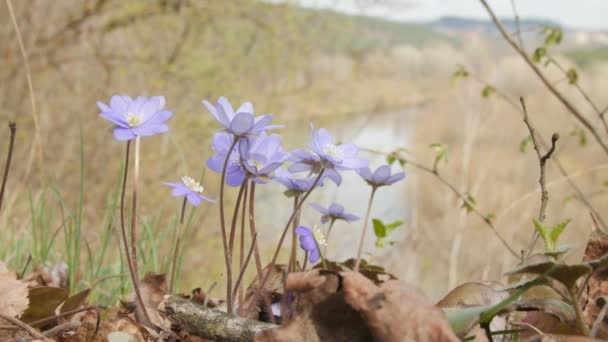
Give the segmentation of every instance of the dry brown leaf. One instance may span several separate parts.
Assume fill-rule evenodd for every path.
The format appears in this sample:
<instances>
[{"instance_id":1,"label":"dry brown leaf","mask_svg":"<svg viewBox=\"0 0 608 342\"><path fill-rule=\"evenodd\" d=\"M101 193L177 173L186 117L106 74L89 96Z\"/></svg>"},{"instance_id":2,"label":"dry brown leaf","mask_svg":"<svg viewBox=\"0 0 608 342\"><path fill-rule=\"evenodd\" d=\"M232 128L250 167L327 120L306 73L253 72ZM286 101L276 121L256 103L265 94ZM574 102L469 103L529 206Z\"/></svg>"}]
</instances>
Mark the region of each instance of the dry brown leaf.
<instances>
[{"instance_id":1,"label":"dry brown leaf","mask_svg":"<svg viewBox=\"0 0 608 342\"><path fill-rule=\"evenodd\" d=\"M441 310L432 304L423 294L411 287L396 280L387 281L379 287L359 273L351 272L343 272L339 273L315 270L310 272L290 274L286 283L287 289L298 292L295 317L281 328L263 331L257 335L255 341L294 341L299 342L336 341L458 341Z\"/></svg>"},{"instance_id":2,"label":"dry brown leaf","mask_svg":"<svg viewBox=\"0 0 608 342\"><path fill-rule=\"evenodd\" d=\"M21 281L17 280L17 276L15 273L8 270L4 263L0 262L0 312L13 317L19 317L26 309L29 303L27 286Z\"/></svg>"},{"instance_id":3,"label":"dry brown leaf","mask_svg":"<svg viewBox=\"0 0 608 342\"><path fill-rule=\"evenodd\" d=\"M41 266L38 264L34 265L31 272L25 276L24 275L23 281L27 283L29 287L47 286L67 289L69 285L68 265L62 262L61 262L50 266Z\"/></svg>"},{"instance_id":4,"label":"dry brown leaf","mask_svg":"<svg viewBox=\"0 0 608 342\"><path fill-rule=\"evenodd\" d=\"M286 265L273 265L267 280L264 291L260 292L261 295L256 296L260 285L257 276L249 286L246 291L245 298L242 304L240 304L238 308L239 312L245 312L244 317L250 319L268 322L268 315L264 301L264 296L268 296L272 302L280 302L283 295L283 274L286 270ZM266 274L268 267L263 270L262 274ZM250 310L244 311L243 310L250 308Z\"/></svg>"},{"instance_id":5,"label":"dry brown leaf","mask_svg":"<svg viewBox=\"0 0 608 342\"><path fill-rule=\"evenodd\" d=\"M585 288L581 299L581 305L583 308L583 315L588 326L592 326L598 316L599 312L601 308L596 304L596 299L602 296L608 296L608 270L598 270L590 277L587 288ZM602 257L608 253L608 236L597 227L593 226L591 234L585 250L583 261L588 261ZM608 318L607 316L598 331L597 338L608 338Z\"/></svg>"},{"instance_id":6,"label":"dry brown leaf","mask_svg":"<svg viewBox=\"0 0 608 342\"><path fill-rule=\"evenodd\" d=\"M97 312L93 310L86 312L82 319L80 327L74 335L65 337L63 341L68 342L79 342L83 341L92 342L106 342L108 334L116 331L120 331L132 334L137 336L138 341L145 341L141 328L130 319L121 315L118 309L107 309L103 315L103 320L100 320L99 329L96 333L98 319Z\"/></svg>"},{"instance_id":7,"label":"dry brown leaf","mask_svg":"<svg viewBox=\"0 0 608 342\"><path fill-rule=\"evenodd\" d=\"M162 302L167 291L166 275L159 273L152 273L150 272L145 274L144 278L141 280L140 289L142 298L152 324L166 329L170 329L170 322L162 316L158 310L158 307ZM131 299L135 302L134 294ZM135 311L136 315L137 311Z\"/></svg>"}]
</instances>

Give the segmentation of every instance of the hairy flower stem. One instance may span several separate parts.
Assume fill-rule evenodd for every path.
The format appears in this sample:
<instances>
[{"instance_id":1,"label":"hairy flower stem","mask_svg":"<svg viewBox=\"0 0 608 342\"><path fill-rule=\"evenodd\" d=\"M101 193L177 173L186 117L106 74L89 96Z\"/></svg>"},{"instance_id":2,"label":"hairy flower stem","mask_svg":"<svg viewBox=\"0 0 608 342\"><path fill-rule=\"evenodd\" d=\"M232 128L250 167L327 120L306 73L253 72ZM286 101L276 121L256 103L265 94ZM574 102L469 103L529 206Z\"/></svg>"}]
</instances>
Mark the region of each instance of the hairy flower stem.
<instances>
[{"instance_id":1,"label":"hairy flower stem","mask_svg":"<svg viewBox=\"0 0 608 342\"><path fill-rule=\"evenodd\" d=\"M131 247L132 269L133 273L132 275L135 295L137 300L137 307L141 310L144 325L151 326L151 322L149 316L145 307L143 299L141 295L137 259L137 195L139 176L140 147L141 137L137 136L135 140L134 157L133 189L132 199L131 232Z\"/></svg>"},{"instance_id":2,"label":"hairy flower stem","mask_svg":"<svg viewBox=\"0 0 608 342\"><path fill-rule=\"evenodd\" d=\"M227 282L226 287L226 295L227 309L228 313L233 313L232 304L232 267L231 254L228 245L226 231L224 209L224 195L226 172L229 159L240 137L235 137L226 155L226 158L223 165L221 178L219 199L220 221L220 225L225 261Z\"/></svg>"},{"instance_id":3,"label":"hairy flower stem","mask_svg":"<svg viewBox=\"0 0 608 342\"><path fill-rule=\"evenodd\" d=\"M245 258L244 254L245 242L245 224L247 208L248 188L248 183L244 183L246 184L243 196L243 203L241 207L241 220L240 235L239 266L240 272L244 272L246 268L245 265ZM238 295L239 303L243 303L245 290L244 289L244 283L240 281L240 285L238 291ZM239 310L238 314L241 315L242 313L242 309L239 305ZM250 252L254 251L250 247ZM250 258L250 255L247 256Z\"/></svg>"},{"instance_id":4,"label":"hairy flower stem","mask_svg":"<svg viewBox=\"0 0 608 342\"><path fill-rule=\"evenodd\" d=\"M234 248L234 243L236 231L236 227L238 219L238 215L245 188L246 188L248 183L248 179L246 177L241 186L240 186L232 218L229 239L229 247L228 245L231 261L234 254L233 252Z\"/></svg>"},{"instance_id":5,"label":"hairy flower stem","mask_svg":"<svg viewBox=\"0 0 608 342\"><path fill-rule=\"evenodd\" d=\"M296 272L297 256L297 235L295 231L298 224L300 211L299 211L293 221L292 228L292 241L290 257L288 265L288 273ZM294 212L298 206L299 196L294 196Z\"/></svg>"},{"instance_id":6,"label":"hairy flower stem","mask_svg":"<svg viewBox=\"0 0 608 342\"><path fill-rule=\"evenodd\" d=\"M16 130L16 123L12 122L9 122L10 135L9 142L8 152L3 176L2 183L0 190L0 211L1 209L7 180L13 153Z\"/></svg>"},{"instance_id":7,"label":"hairy flower stem","mask_svg":"<svg viewBox=\"0 0 608 342\"><path fill-rule=\"evenodd\" d=\"M254 214L255 183L252 181L250 185L249 212L249 223L252 240L252 248L254 252L255 262L258 281L260 285L264 284L263 280L263 267L261 261L261 259L256 237L257 237L257 232L255 227ZM270 299L265 293L263 298L270 321L274 324L275 322L272 312ZM262 289L262 286L258 289L258 290ZM257 298L256 300L253 302L257 302ZM241 271L244 273L244 270Z\"/></svg>"},{"instance_id":8,"label":"hairy flower stem","mask_svg":"<svg viewBox=\"0 0 608 342\"><path fill-rule=\"evenodd\" d=\"M265 286L271 273L270 271L278 258L279 253L288 231L291 224L297 215L297 213L300 209L305 201L316 187L320 181L323 175L325 170L322 169L315 180L311 187L302 197L297 206L292 213L286 224L284 228L275 252L271 261L267 267L267 271L263 279L260 283L259 287L256 291L254 303L256 302ZM249 312L254 307L252 306L247 309Z\"/></svg>"},{"instance_id":9,"label":"hairy flower stem","mask_svg":"<svg viewBox=\"0 0 608 342\"><path fill-rule=\"evenodd\" d=\"M365 238L371 211L372 204L373 200L377 187L372 186L372 189L364 221L364 223L360 240L358 249L357 256L354 268L354 273L359 271L361 259L364 243Z\"/></svg>"},{"instance_id":10,"label":"hairy flower stem","mask_svg":"<svg viewBox=\"0 0 608 342\"><path fill-rule=\"evenodd\" d=\"M330 222L326 235L326 244L324 245L323 254L323 255L327 255L327 250L329 243L330 234L336 220L334 217Z\"/></svg>"},{"instance_id":11,"label":"hairy flower stem","mask_svg":"<svg viewBox=\"0 0 608 342\"><path fill-rule=\"evenodd\" d=\"M183 226L185 215L187 199L185 196L181 208L180 220L177 228L176 235L173 258L172 260L171 273L169 285L169 293L172 294L175 288L174 286L175 284L178 265L179 250L181 243L181 233Z\"/></svg>"}]
</instances>

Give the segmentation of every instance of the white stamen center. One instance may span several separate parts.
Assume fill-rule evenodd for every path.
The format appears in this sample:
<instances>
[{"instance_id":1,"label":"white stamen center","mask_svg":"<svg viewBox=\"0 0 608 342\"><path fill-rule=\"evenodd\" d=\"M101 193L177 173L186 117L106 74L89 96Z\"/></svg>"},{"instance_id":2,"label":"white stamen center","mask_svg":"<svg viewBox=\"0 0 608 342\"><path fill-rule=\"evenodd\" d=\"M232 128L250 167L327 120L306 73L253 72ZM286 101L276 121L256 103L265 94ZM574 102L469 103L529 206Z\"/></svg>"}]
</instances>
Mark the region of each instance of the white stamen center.
<instances>
[{"instance_id":1,"label":"white stamen center","mask_svg":"<svg viewBox=\"0 0 608 342\"><path fill-rule=\"evenodd\" d=\"M185 177L182 177L182 181L189 189L198 193L202 193L204 190L203 186L192 178L187 176L183 176Z\"/></svg>"},{"instance_id":2,"label":"white stamen center","mask_svg":"<svg viewBox=\"0 0 608 342\"><path fill-rule=\"evenodd\" d=\"M251 161L251 162L258 172L259 171L264 167L264 164L261 162L257 160L255 160Z\"/></svg>"},{"instance_id":3,"label":"white stamen center","mask_svg":"<svg viewBox=\"0 0 608 342\"><path fill-rule=\"evenodd\" d=\"M332 144L325 144L322 149L323 149L323 152L328 155L335 158L341 159L343 158L343 154L342 152L336 145Z\"/></svg>"},{"instance_id":4,"label":"white stamen center","mask_svg":"<svg viewBox=\"0 0 608 342\"><path fill-rule=\"evenodd\" d=\"M126 120L127 122L130 127L134 127L142 123L143 121L143 114L138 114L130 112L129 111L126 115Z\"/></svg>"},{"instance_id":5,"label":"white stamen center","mask_svg":"<svg viewBox=\"0 0 608 342\"><path fill-rule=\"evenodd\" d=\"M315 226L313 228L313 235L316 241L319 245L326 245L327 243L323 234L320 230L320 229Z\"/></svg>"}]
</instances>

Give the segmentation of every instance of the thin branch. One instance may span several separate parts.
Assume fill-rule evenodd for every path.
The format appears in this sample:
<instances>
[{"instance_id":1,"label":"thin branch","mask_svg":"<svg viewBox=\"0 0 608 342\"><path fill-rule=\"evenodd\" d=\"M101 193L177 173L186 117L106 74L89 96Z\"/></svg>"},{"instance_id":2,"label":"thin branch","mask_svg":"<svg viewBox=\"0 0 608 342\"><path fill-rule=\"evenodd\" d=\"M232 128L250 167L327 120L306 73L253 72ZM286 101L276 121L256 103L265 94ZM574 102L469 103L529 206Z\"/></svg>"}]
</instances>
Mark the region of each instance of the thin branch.
<instances>
[{"instance_id":1,"label":"thin branch","mask_svg":"<svg viewBox=\"0 0 608 342\"><path fill-rule=\"evenodd\" d=\"M8 177L11 162L14 149L15 136L16 132L16 123L10 121L8 125L9 126L10 132L9 143L7 157L5 165L5 168L3 176L2 183L0 190L0 213L1 211L5 189Z\"/></svg>"},{"instance_id":2,"label":"thin branch","mask_svg":"<svg viewBox=\"0 0 608 342\"><path fill-rule=\"evenodd\" d=\"M514 14L516 30L516 35L518 39L519 45L523 50L525 48L523 42L521 27L520 22L520 17L518 13L516 5L515 0L511 0L511 6Z\"/></svg>"},{"instance_id":3,"label":"thin branch","mask_svg":"<svg viewBox=\"0 0 608 342\"><path fill-rule=\"evenodd\" d=\"M557 167L561 175L566 179L568 183L573 189L579 198L583 203L597 218L604 230L608 230L608 226L599 213L591 203L587 197L580 188L574 181L560 160L556 155L552 157L553 162ZM486 81L481 79L473 74L469 74L473 79L484 86L491 86L495 91L494 93L501 99L510 105L523 116L523 112L520 106L506 94L499 89L496 88ZM545 149L549 149L549 146L542 136L537 136L537 142ZM608 112L608 107L604 110Z\"/></svg>"},{"instance_id":4,"label":"thin branch","mask_svg":"<svg viewBox=\"0 0 608 342\"><path fill-rule=\"evenodd\" d=\"M43 335L34 329L30 326L18 319L4 314L0 313L0 318L1 318L18 327L29 334L29 335L35 339L51 342L51 340L47 338Z\"/></svg>"},{"instance_id":5,"label":"thin branch","mask_svg":"<svg viewBox=\"0 0 608 342\"><path fill-rule=\"evenodd\" d=\"M486 0L480 0L481 4L483 5L503 37L508 43L524 60L552 94L558 99L579 122L589 130L606 154L608 154L608 145L603 140L596 129L594 127L574 105L560 92L550 82L522 48L513 40L488 4Z\"/></svg>"},{"instance_id":6,"label":"thin branch","mask_svg":"<svg viewBox=\"0 0 608 342\"><path fill-rule=\"evenodd\" d=\"M557 140L559 139L559 135L555 132L552 136L550 149L543 155L541 154L540 145L539 147L536 131L529 118L527 108L523 97L520 97L520 101L523 113L523 120L529 131L531 139L539 161L540 169L540 173L539 182L541 190L541 203L538 216L538 221L543 222L545 219L546 214L545 213L549 198L548 195L548 191L546 185L545 175L546 173L545 168L547 160L549 159L555 150ZM538 231L534 230L533 237L527 249L526 258L530 255L539 237Z\"/></svg>"},{"instance_id":7,"label":"thin branch","mask_svg":"<svg viewBox=\"0 0 608 342\"><path fill-rule=\"evenodd\" d=\"M492 231L496 237L500 240L503 245L515 258L520 259L521 257L506 241L500 234L495 226L489 218L478 210L474 203L471 202L467 195L462 193L453 185L440 175L438 171L406 158L397 153L392 152L398 161L408 164L418 169L435 176L438 181L447 187L458 197L471 208L472 212L478 216ZM388 155L389 153L367 148L360 148L360 149L371 153L384 155Z\"/></svg>"}]
</instances>

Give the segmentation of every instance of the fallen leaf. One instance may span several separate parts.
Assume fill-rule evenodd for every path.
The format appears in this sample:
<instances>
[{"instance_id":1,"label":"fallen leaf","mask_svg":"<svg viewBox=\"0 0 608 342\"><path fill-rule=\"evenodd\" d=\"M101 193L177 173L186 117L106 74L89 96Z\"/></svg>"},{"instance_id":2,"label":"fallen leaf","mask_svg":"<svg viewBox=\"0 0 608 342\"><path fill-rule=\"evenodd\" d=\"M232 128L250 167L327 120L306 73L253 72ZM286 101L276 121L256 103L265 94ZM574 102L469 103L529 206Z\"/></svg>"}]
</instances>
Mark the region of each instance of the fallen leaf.
<instances>
[{"instance_id":1,"label":"fallen leaf","mask_svg":"<svg viewBox=\"0 0 608 342\"><path fill-rule=\"evenodd\" d=\"M17 276L16 273L9 271L6 267L4 263L0 262L0 312L11 317L19 317L26 309L29 303L27 286L21 281L17 280Z\"/></svg>"},{"instance_id":2,"label":"fallen leaf","mask_svg":"<svg viewBox=\"0 0 608 342\"><path fill-rule=\"evenodd\" d=\"M54 316L56 310L68 297L65 289L53 287L35 287L28 290L29 305L21 317L21 320L27 323Z\"/></svg>"}]
</instances>

